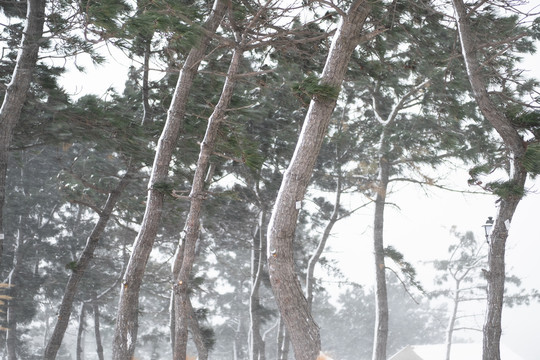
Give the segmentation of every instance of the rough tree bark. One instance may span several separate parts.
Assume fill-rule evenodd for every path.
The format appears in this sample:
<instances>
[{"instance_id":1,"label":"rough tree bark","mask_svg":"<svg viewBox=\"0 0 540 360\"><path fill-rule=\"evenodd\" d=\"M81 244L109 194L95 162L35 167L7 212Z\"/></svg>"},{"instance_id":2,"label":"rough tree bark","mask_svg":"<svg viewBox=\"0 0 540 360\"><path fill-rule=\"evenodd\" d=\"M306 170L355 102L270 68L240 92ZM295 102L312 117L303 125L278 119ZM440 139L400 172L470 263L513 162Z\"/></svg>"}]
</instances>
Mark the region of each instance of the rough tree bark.
<instances>
[{"instance_id":1,"label":"rough tree bark","mask_svg":"<svg viewBox=\"0 0 540 360\"><path fill-rule=\"evenodd\" d=\"M188 318L188 327L191 331L192 339L195 344L197 351L197 360L208 360L209 351L207 346L204 340L204 337L202 332L194 309L189 298L187 306L189 311ZM175 326L176 322L175 303L175 295L174 291L175 290L171 291L170 302L169 314L170 318L169 328L170 332L170 341L171 347L174 353L175 345ZM186 359L190 358L188 356Z\"/></svg>"},{"instance_id":2,"label":"rough tree bark","mask_svg":"<svg viewBox=\"0 0 540 360\"><path fill-rule=\"evenodd\" d=\"M195 257L196 244L199 236L202 207L205 197L205 178L207 173L210 157L213 153L218 135L219 127L224 118L225 114L233 95L238 71L243 52L242 48L236 48L233 52L227 75L220 98L208 120L206 132L201 145L191 190L189 195L190 207L177 251L173 268L175 299L175 340L173 352L173 358L177 360L185 359L187 347L187 331L189 320L189 291L191 273Z\"/></svg>"},{"instance_id":3,"label":"rough tree bark","mask_svg":"<svg viewBox=\"0 0 540 360\"><path fill-rule=\"evenodd\" d=\"M58 312L57 319L53 332L47 344L43 357L44 360L54 360L61 345L66 330L68 326L78 285L90 263L94 253L105 230L106 226L117 203L122 193L132 179L135 170L129 164L127 171L114 190L110 192L106 202L99 214L99 218L90 235L88 236L86 244L77 261L73 268L64 292Z\"/></svg>"},{"instance_id":4,"label":"rough tree bark","mask_svg":"<svg viewBox=\"0 0 540 360\"><path fill-rule=\"evenodd\" d=\"M285 173L273 210L268 229L268 262L272 288L281 314L285 322L297 360L315 360L320 353L320 332L310 313L307 302L294 268L293 243L300 204L303 199L333 111L338 99L315 95L311 102L290 164ZM322 84L340 90L352 53L361 40L361 32L365 21L370 11L370 3L362 0L356 0L351 5L347 13L343 15L332 43L320 81Z\"/></svg>"},{"instance_id":5,"label":"rough tree bark","mask_svg":"<svg viewBox=\"0 0 540 360\"><path fill-rule=\"evenodd\" d=\"M43 30L45 15L45 0L28 0L27 5L26 22L15 66L10 83L7 86L2 105L0 109L0 262L2 257L4 237L3 224L3 208L5 200L5 191L8 161L9 148L11 143L13 130L19 120L24 103L26 100L32 77L37 62Z\"/></svg>"},{"instance_id":6,"label":"rough tree bark","mask_svg":"<svg viewBox=\"0 0 540 360\"><path fill-rule=\"evenodd\" d=\"M477 56L473 30L471 29L470 18L463 0L452 0L456 12L458 29L462 52L469 80L476 101L482 113L495 129L502 139L506 147L510 166L509 181L515 188L524 190L527 174L523 166L523 159L526 149L526 144L501 109L494 104L487 91L487 85ZM491 237L488 258L487 287L487 312L483 332L483 360L500 360L500 349L501 327L505 279L505 247L511 221L522 195L517 193L501 197L496 219Z\"/></svg>"},{"instance_id":7,"label":"rough tree bark","mask_svg":"<svg viewBox=\"0 0 540 360\"><path fill-rule=\"evenodd\" d=\"M161 218L164 194L154 186L167 182L169 166L183 120L188 96L200 63L204 57L211 38L208 33L214 33L224 17L227 6L227 0L215 0L212 11L203 26L203 32L199 42L189 53L179 76L173 99L170 106L167 119L156 149L151 176L149 181L146 208L140 230L135 240L132 252L121 289L119 305L113 342L113 360L130 360L133 356L137 339L139 292L147 262L150 255Z\"/></svg>"}]
</instances>

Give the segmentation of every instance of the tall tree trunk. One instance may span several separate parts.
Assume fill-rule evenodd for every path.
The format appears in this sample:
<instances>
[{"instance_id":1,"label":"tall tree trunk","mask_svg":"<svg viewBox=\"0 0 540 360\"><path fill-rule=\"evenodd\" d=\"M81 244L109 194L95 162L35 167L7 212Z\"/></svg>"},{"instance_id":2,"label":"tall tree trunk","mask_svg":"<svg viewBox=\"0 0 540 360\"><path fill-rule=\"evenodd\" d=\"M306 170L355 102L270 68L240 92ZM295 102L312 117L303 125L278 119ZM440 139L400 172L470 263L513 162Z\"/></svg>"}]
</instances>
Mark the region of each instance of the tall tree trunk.
<instances>
[{"instance_id":1,"label":"tall tree trunk","mask_svg":"<svg viewBox=\"0 0 540 360\"><path fill-rule=\"evenodd\" d=\"M92 307L94 315L94 330L96 345L96 352L99 360L104 360L104 354L101 336L100 325L100 313L98 301L94 299L92 302Z\"/></svg>"},{"instance_id":2,"label":"tall tree trunk","mask_svg":"<svg viewBox=\"0 0 540 360\"><path fill-rule=\"evenodd\" d=\"M379 111L377 103L380 89L377 84L371 91L372 95L373 111L376 118L382 126L382 131L379 145L378 158L378 179L376 185L376 193L374 217L374 231L373 236L375 271L375 281L376 289L375 293L376 313L372 360L386 360L386 356L389 327L389 314L386 277L385 252L384 241L384 214L392 165L390 161L391 153L390 131L392 125L396 120L400 111L405 107L408 100L415 95L423 88L429 84L430 80L426 80L409 89L391 109L385 119Z\"/></svg>"},{"instance_id":3,"label":"tall tree trunk","mask_svg":"<svg viewBox=\"0 0 540 360\"><path fill-rule=\"evenodd\" d=\"M266 234L265 230L267 219L267 211L261 203L262 207L258 222L257 230L253 238L253 244L251 254L251 285L250 300L249 304L250 308L249 352L250 360L265 360L265 345L261 335L261 326L260 309L261 309L259 292L262 279L265 260L266 248Z\"/></svg>"},{"instance_id":4,"label":"tall tree trunk","mask_svg":"<svg viewBox=\"0 0 540 360\"><path fill-rule=\"evenodd\" d=\"M284 319L297 360L315 360L320 353L320 336L319 329L312 317L298 278L294 269L293 244L299 210L312 174L313 168L324 138L337 100L319 95L312 98L297 145L289 166L285 173L274 207L268 230L268 261L271 284L280 312ZM370 3L362 0L356 0L352 4L347 14L343 16L332 43L321 78L320 83L336 89L340 89L351 55L361 39L361 30L370 11Z\"/></svg>"},{"instance_id":5,"label":"tall tree trunk","mask_svg":"<svg viewBox=\"0 0 540 360\"><path fill-rule=\"evenodd\" d=\"M45 15L45 8L46 0L28 0L27 5L26 22L15 66L10 83L7 86L2 105L0 108L0 262L2 257L4 237L3 224L3 208L5 200L5 191L8 161L9 148L11 143L13 130L20 118L21 111L26 100L32 77L37 62L43 30Z\"/></svg>"},{"instance_id":6,"label":"tall tree trunk","mask_svg":"<svg viewBox=\"0 0 540 360\"><path fill-rule=\"evenodd\" d=\"M198 360L208 360L209 351L199 325L198 320L190 299L188 297L188 304L187 304L189 312L188 317L188 327L191 331L193 341L196 347L198 356L197 357ZM169 325L170 331L170 341L173 353L175 348L175 326L176 322L175 303L175 295L174 291L171 291L170 306L170 321Z\"/></svg>"},{"instance_id":7,"label":"tall tree trunk","mask_svg":"<svg viewBox=\"0 0 540 360\"><path fill-rule=\"evenodd\" d=\"M195 76L211 39L207 33L214 33L224 17L228 2L224 0L215 0L213 9L203 26L204 31L199 42L189 53L180 74L164 128L157 145L151 176L149 181L146 208L140 230L135 240L132 252L121 289L119 305L113 342L113 360L130 360L133 356L137 339L139 292L147 262L151 252L161 219L164 194L154 186L165 183L168 178L169 165L183 121L188 96Z\"/></svg>"},{"instance_id":8,"label":"tall tree trunk","mask_svg":"<svg viewBox=\"0 0 540 360\"><path fill-rule=\"evenodd\" d=\"M511 123L500 109L493 103L487 91L487 84L482 74L480 63L477 57L474 41L474 34L470 24L470 18L463 0L452 0L457 16L457 22L462 52L468 75L475 99L483 115L492 125L501 137L507 149L510 167L509 178L509 183L517 189L524 191L527 173L523 166L523 159L526 149L526 144ZM505 247L511 221L522 195L517 193L501 197L497 215L491 239L488 257L487 288L487 312L483 332L483 360L500 360L500 343L505 277Z\"/></svg>"},{"instance_id":9,"label":"tall tree trunk","mask_svg":"<svg viewBox=\"0 0 540 360\"><path fill-rule=\"evenodd\" d=\"M84 343L86 320L86 314L88 306L84 301L81 305L79 317L79 324L77 333L76 348L76 360L84 360Z\"/></svg>"},{"instance_id":10,"label":"tall tree trunk","mask_svg":"<svg viewBox=\"0 0 540 360\"><path fill-rule=\"evenodd\" d=\"M200 150L190 194L190 207L180 241L179 247L175 257L173 271L175 298L175 339L174 356L175 360L185 359L187 347L187 334L189 311L189 292L191 273L195 257L196 244L199 236L202 207L205 197L205 178L207 173L210 157L213 153L218 135L218 130L233 95L243 50L238 48L234 50L221 96L208 121L206 132L200 147Z\"/></svg>"},{"instance_id":11,"label":"tall tree trunk","mask_svg":"<svg viewBox=\"0 0 540 360\"><path fill-rule=\"evenodd\" d=\"M376 307L376 314L372 360L386 360L386 352L388 336L389 322L389 314L387 293L385 256L384 245L384 213L389 180L389 175L390 165L384 151L379 160L379 177L376 189L376 193L374 223L374 234L373 238L375 265L376 289L375 293ZM382 143L386 142L383 130L383 136Z\"/></svg>"},{"instance_id":12,"label":"tall tree trunk","mask_svg":"<svg viewBox=\"0 0 540 360\"><path fill-rule=\"evenodd\" d=\"M55 359L62 342L64 335L68 325L72 310L73 302L77 291L78 285L90 263L94 253L104 232L111 215L121 195L133 177L134 169L129 164L127 171L115 189L110 193L106 202L103 208L99 214L99 218L91 233L88 238L85 246L73 268L64 292L58 312L57 321L50 339L45 349L43 359L47 360L51 360Z\"/></svg>"}]
</instances>

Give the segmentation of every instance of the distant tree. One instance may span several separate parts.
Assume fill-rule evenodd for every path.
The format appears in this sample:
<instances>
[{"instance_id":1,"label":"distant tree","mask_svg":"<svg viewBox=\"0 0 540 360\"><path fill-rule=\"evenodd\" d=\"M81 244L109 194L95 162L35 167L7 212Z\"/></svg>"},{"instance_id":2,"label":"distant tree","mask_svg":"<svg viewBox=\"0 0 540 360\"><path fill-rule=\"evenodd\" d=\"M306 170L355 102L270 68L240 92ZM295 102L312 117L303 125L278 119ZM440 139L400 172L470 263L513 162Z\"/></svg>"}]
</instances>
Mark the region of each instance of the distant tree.
<instances>
[{"instance_id":1,"label":"distant tree","mask_svg":"<svg viewBox=\"0 0 540 360\"><path fill-rule=\"evenodd\" d=\"M477 242L473 233L469 231L463 234L452 229L451 234L458 239L457 243L450 246L448 250L449 255L448 259L435 261L433 265L440 275L435 278L436 284L446 288L430 292L430 296L447 298L450 302L450 310L446 332L446 360L450 359L454 333L459 330L482 331L481 326L470 325L470 319L477 316L462 309L464 305L473 302L484 302L486 298L486 292L485 275L487 263L488 243L484 242ZM511 292L507 285L505 291L505 306L512 306L527 303L538 296L536 291L528 292L520 287L521 281L515 276L506 274L506 284L515 285Z\"/></svg>"},{"instance_id":2,"label":"distant tree","mask_svg":"<svg viewBox=\"0 0 540 360\"><path fill-rule=\"evenodd\" d=\"M445 290L439 290L431 293L432 296L444 296L451 299L451 309L446 332L446 360L450 360L450 355L454 332L463 329L467 329L466 324L458 326L467 315L460 315L464 312L459 307L465 303L485 300L485 296L486 288L484 282L479 280L483 278L482 271L486 264L487 257L486 250L486 244L476 242L472 232L467 232L463 235L452 230L452 234L459 239L459 242L450 246L448 259L434 262L435 269L444 273L436 277L437 284L446 284L448 281L453 288Z\"/></svg>"},{"instance_id":3,"label":"distant tree","mask_svg":"<svg viewBox=\"0 0 540 360\"><path fill-rule=\"evenodd\" d=\"M335 359L352 360L371 360L373 349L373 328L375 324L376 306L374 293L375 289L367 289L356 284L347 284L340 287L342 292L339 296L336 308L328 308L323 313L315 302L314 307L314 313L318 322L321 326L321 335L325 353ZM393 353L410 344L435 343L442 341L444 334L438 319L439 309L433 307L426 297L422 298L412 298L395 275L389 274L387 283L389 308L392 315L389 322L388 352Z\"/></svg>"}]
</instances>

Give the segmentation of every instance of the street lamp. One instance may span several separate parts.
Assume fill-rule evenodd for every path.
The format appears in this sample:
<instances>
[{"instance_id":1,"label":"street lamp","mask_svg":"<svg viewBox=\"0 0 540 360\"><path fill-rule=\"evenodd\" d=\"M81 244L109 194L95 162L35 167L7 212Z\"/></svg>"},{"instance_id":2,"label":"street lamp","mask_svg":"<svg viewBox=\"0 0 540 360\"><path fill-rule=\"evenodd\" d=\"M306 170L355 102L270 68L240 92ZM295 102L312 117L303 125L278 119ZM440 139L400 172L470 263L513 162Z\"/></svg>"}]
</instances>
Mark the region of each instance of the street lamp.
<instances>
[{"instance_id":1,"label":"street lamp","mask_svg":"<svg viewBox=\"0 0 540 360\"><path fill-rule=\"evenodd\" d=\"M483 227L485 232L486 241L489 245L489 238L491 234L494 222L493 217L488 217L485 224L481 226Z\"/></svg>"}]
</instances>

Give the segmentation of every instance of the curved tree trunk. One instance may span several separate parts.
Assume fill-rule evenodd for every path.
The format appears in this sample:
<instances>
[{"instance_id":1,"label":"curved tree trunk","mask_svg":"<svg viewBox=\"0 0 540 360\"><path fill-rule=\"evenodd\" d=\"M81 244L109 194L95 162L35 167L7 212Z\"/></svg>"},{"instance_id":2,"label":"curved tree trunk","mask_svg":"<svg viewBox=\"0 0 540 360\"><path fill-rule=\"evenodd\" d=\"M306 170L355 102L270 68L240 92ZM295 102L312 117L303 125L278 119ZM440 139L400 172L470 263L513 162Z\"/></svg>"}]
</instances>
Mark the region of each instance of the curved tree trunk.
<instances>
[{"instance_id":1,"label":"curved tree trunk","mask_svg":"<svg viewBox=\"0 0 540 360\"><path fill-rule=\"evenodd\" d=\"M127 171L115 189L110 193L106 202L103 208L99 214L99 218L87 240L86 244L77 261L68 280L57 315L57 321L50 339L45 349L43 359L47 360L51 360L55 359L62 342L65 332L68 326L72 310L73 302L77 291L78 285L90 263L94 253L104 232L111 215L121 195L133 177L134 170L129 164Z\"/></svg>"},{"instance_id":2,"label":"curved tree trunk","mask_svg":"<svg viewBox=\"0 0 540 360\"><path fill-rule=\"evenodd\" d=\"M3 208L5 200L5 191L8 161L8 155L14 127L18 123L23 106L26 100L32 77L37 62L43 30L45 15L46 0L28 0L27 5L26 24L24 29L20 47L18 54L14 71L10 82L7 86L2 105L0 109L0 262L2 257L4 236L3 225Z\"/></svg>"},{"instance_id":3,"label":"curved tree trunk","mask_svg":"<svg viewBox=\"0 0 540 360\"><path fill-rule=\"evenodd\" d=\"M234 49L227 75L220 98L208 122L206 133L202 142L190 194L190 208L180 241L179 248L175 257L173 272L175 297L175 342L173 358L177 360L185 359L187 347L187 332L189 317L189 287L191 272L195 258L195 251L200 229L200 218L205 197L205 178L207 173L210 157L213 153L218 135L218 130L233 95L238 71L243 52L241 49Z\"/></svg>"},{"instance_id":4,"label":"curved tree trunk","mask_svg":"<svg viewBox=\"0 0 540 360\"><path fill-rule=\"evenodd\" d=\"M508 159L510 166L509 181L514 187L524 190L527 174L522 162L526 149L526 144L504 114L492 101L487 91L487 84L483 77L474 42L474 34L470 24L470 18L463 0L452 0L457 16L457 21L462 51L470 83L477 103L483 115L492 125L501 137L508 151ZM488 259L489 269L486 276L488 285L487 294L487 313L484 325L483 336L483 360L500 360L500 344L505 276L505 249L508 232L512 218L522 196L518 193L501 198L496 219L491 237Z\"/></svg>"},{"instance_id":5,"label":"curved tree trunk","mask_svg":"<svg viewBox=\"0 0 540 360\"><path fill-rule=\"evenodd\" d=\"M320 336L319 329L312 317L304 294L294 268L293 244L300 205L303 199L332 114L337 100L322 96L314 96L310 104L297 145L289 166L285 173L274 207L268 230L268 261L271 284L280 312L284 319L297 360L315 360L320 353ZM332 43L321 78L320 83L336 89L340 89L351 55L358 44L364 23L370 11L369 2L356 0L342 19Z\"/></svg>"},{"instance_id":6,"label":"curved tree trunk","mask_svg":"<svg viewBox=\"0 0 540 360\"><path fill-rule=\"evenodd\" d=\"M180 73L172 102L170 106L166 123L157 145L151 176L149 181L146 208L140 230L135 240L132 253L127 267L121 292L113 342L113 360L129 360L133 357L138 333L138 314L139 292L147 262L151 252L161 219L161 214L164 194L154 187L167 182L169 166L183 120L188 96L200 63L203 59L211 37L206 32L214 33L224 17L228 2L224 0L215 0L213 9L203 27L204 31L200 41L190 52Z\"/></svg>"}]
</instances>

